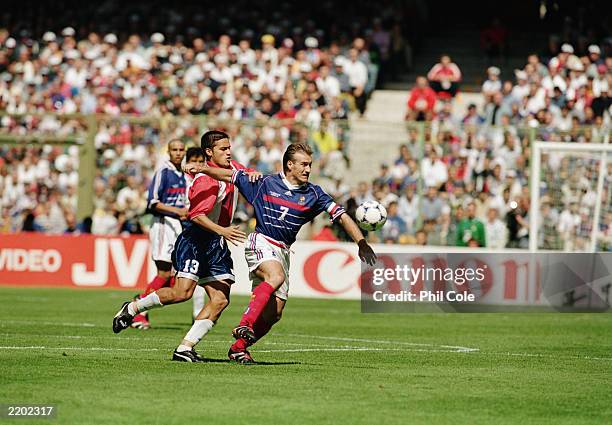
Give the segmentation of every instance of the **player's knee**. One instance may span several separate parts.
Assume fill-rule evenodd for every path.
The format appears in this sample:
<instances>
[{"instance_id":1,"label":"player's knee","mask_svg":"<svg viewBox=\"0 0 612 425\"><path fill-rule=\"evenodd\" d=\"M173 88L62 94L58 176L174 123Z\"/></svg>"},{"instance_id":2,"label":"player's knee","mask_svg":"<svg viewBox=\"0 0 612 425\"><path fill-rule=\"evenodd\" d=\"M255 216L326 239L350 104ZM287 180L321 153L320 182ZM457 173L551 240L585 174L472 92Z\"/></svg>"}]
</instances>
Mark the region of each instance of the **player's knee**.
<instances>
[{"instance_id":1,"label":"player's knee","mask_svg":"<svg viewBox=\"0 0 612 425\"><path fill-rule=\"evenodd\" d=\"M275 288L277 288L281 286L284 282L285 281L285 277L284 273L278 273L274 272L267 275L266 280L269 284Z\"/></svg>"},{"instance_id":2,"label":"player's knee","mask_svg":"<svg viewBox=\"0 0 612 425\"><path fill-rule=\"evenodd\" d=\"M176 288L175 286L175 302L183 302L188 300L192 297L194 288Z\"/></svg>"},{"instance_id":3,"label":"player's knee","mask_svg":"<svg viewBox=\"0 0 612 425\"><path fill-rule=\"evenodd\" d=\"M211 304L213 305L211 305L215 313L219 314L228 306L230 302L228 298L222 296L216 297L210 300Z\"/></svg>"}]
</instances>

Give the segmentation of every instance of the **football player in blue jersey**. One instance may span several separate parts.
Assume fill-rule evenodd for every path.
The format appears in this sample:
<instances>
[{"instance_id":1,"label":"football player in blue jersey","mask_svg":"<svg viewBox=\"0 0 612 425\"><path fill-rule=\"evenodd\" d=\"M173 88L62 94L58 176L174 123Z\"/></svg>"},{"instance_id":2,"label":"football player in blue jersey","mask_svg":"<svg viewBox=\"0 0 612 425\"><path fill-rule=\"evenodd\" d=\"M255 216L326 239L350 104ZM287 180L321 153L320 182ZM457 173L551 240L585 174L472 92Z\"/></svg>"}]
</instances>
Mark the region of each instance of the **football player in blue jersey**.
<instances>
[{"instance_id":1,"label":"football player in blue jersey","mask_svg":"<svg viewBox=\"0 0 612 425\"><path fill-rule=\"evenodd\" d=\"M249 203L254 207L256 219L256 230L248 236L245 248L245 255L253 284L253 290L250 302L239 324L232 332L237 341L230 347L228 354L230 359L247 365L254 362L247 348L263 337L280 318L288 297L290 248L302 226L324 211L330 215L331 220L340 224L357 245L360 259L371 265L376 261L376 255L365 239L361 231L342 206L336 204L333 199L318 186L309 182L312 162L312 151L306 143L297 143L289 145L283 157L283 172L273 175L265 176L255 182L244 170L231 170L187 164L187 171L192 172L202 172L218 180L233 183Z\"/></svg>"}]
</instances>

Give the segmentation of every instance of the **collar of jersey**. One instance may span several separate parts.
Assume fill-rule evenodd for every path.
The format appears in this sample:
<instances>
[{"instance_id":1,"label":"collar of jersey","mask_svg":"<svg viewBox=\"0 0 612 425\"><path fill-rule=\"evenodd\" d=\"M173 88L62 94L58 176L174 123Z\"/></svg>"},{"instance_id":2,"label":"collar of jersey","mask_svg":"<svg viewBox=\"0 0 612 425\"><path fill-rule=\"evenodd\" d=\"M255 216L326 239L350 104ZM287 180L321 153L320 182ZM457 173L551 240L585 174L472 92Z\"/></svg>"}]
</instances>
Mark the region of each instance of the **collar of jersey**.
<instances>
[{"instance_id":1,"label":"collar of jersey","mask_svg":"<svg viewBox=\"0 0 612 425\"><path fill-rule=\"evenodd\" d=\"M180 174L182 174L182 171L176 168L176 166L169 160L167 160L166 165L167 167L176 172Z\"/></svg>"},{"instance_id":2,"label":"collar of jersey","mask_svg":"<svg viewBox=\"0 0 612 425\"><path fill-rule=\"evenodd\" d=\"M283 182L287 187L288 189L293 190L297 190L302 188L306 186L306 184L300 185L294 185L289 182L284 174L284 172L280 172L279 174Z\"/></svg>"}]
</instances>

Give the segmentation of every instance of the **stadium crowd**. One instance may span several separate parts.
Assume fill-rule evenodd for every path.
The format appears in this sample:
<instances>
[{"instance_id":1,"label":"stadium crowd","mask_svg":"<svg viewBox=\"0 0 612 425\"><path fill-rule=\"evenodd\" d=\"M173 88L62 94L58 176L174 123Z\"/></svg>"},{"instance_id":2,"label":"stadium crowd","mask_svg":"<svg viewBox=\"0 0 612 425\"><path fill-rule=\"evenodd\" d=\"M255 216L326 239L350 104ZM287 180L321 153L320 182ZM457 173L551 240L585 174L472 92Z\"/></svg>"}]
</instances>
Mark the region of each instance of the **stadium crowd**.
<instances>
[{"instance_id":1,"label":"stadium crowd","mask_svg":"<svg viewBox=\"0 0 612 425\"><path fill-rule=\"evenodd\" d=\"M18 40L0 28L0 112L0 134L16 137L30 135L79 138L90 129L87 114L98 114L95 144L98 153L96 179L94 184L95 212L90 222L74 224L78 158L78 148L43 146L13 147L6 145L0 146L0 201L3 231L14 231L22 229L59 233L66 231L90 231L101 234L124 232L139 233L143 228L144 194L155 169L163 159L165 142L177 137L193 145L207 126L222 126L232 135L235 158L266 173L278 171L285 146L290 142L310 139L321 162L342 152L348 141L348 112L354 110L363 115L368 95L376 83L378 66L370 59L370 48L380 50L379 44L367 45L365 38L357 37L346 45L333 44L323 47L315 36L295 37L300 46L290 38L278 39L273 34L265 34L252 45L253 35L233 42L228 34L208 43L197 37L186 47L178 36L170 43L162 33L154 33L147 40L132 34L122 43L113 32L102 36L92 32L80 40L74 28L66 27L58 34L46 31L40 40ZM157 158L151 162L142 158Z\"/></svg>"},{"instance_id":2,"label":"stadium crowd","mask_svg":"<svg viewBox=\"0 0 612 425\"><path fill-rule=\"evenodd\" d=\"M501 247L526 247L528 242L529 207L528 179L531 138L572 142L600 142L609 129L611 102L607 92L612 82L612 57L597 45L590 45L585 55L575 56L572 45L564 44L548 62L530 54L524 69L516 70L514 81L501 81L499 68L489 67L482 89L483 108L472 104L460 117L453 112L453 102L461 87L461 70L447 55L425 76L418 78L408 101L406 119L425 122L423 153L418 126L411 124L409 138L394 163L381 166L380 175L372 182L356 183L347 178L348 160L345 147L349 141L346 120L351 110L364 113L368 93L375 87L377 70L370 53L383 50L391 33L381 34L379 22L367 41L359 36L344 45L335 42L323 47L316 35L280 39L272 34L241 39L223 35L214 41L195 38L188 46L179 37L169 41L159 32L145 39L133 34L120 42L116 35L91 33L80 38L70 26L56 34L48 32L35 43L22 43L0 29L0 109L10 114L1 116L0 131L14 135L37 133L67 136L80 134L88 128L86 120L70 114L104 114L95 137L98 160L94 189L95 212L89 221L75 223L78 148L50 147L0 148L1 231L33 230L48 232L139 233L146 230L144 191L163 155L163 142L175 137L194 142L206 126L222 127L231 133L235 158L264 172L278 172L284 146L294 141L309 141L315 149L316 166L329 191L352 210L364 200L376 199L388 207L388 224L371 238L391 243ZM596 161L546 156L550 171L543 180L542 214L548 218L539 237L542 248L584 249L589 239L593 213ZM600 231L607 247L612 246L612 208L610 204L611 172L607 173ZM325 228L315 238L343 238ZM126 119L124 114L146 117L142 121ZM242 208L237 217L247 218L249 213ZM51 111L61 114L49 116L34 115Z\"/></svg>"},{"instance_id":3,"label":"stadium crowd","mask_svg":"<svg viewBox=\"0 0 612 425\"><path fill-rule=\"evenodd\" d=\"M610 131L612 72L611 45L606 43L607 55L598 44L587 45L577 56L572 45L564 42L552 57L542 62L537 54L529 54L525 68L515 70L515 80L501 81L499 67L489 67L481 90L482 108L470 103L462 117L452 113L461 78L460 68L446 55L432 68L427 77L419 76L408 100L406 120L426 122L425 151L419 168L416 161L419 156L417 129L412 129L409 143L403 146L395 165L383 167L371 195L389 205L391 226L387 225L380 236L385 241L445 245L501 247L527 247L529 238L529 182L530 140L584 143L601 143ZM585 156L545 154L542 177L539 246L546 249L584 250L589 247L596 200L596 186L600 154ZM599 227L601 246L612 250L612 166L607 165ZM418 172L422 176L425 189L420 208L415 194Z\"/></svg>"}]
</instances>

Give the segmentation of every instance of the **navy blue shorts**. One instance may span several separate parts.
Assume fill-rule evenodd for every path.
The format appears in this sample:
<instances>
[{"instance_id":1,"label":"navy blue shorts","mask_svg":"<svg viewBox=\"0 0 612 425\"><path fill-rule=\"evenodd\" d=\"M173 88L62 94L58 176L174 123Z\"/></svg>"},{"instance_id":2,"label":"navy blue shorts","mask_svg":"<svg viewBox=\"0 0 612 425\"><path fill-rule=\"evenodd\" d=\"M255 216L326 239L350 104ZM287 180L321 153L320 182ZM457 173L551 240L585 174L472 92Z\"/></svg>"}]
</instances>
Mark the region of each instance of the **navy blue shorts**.
<instances>
[{"instance_id":1,"label":"navy blue shorts","mask_svg":"<svg viewBox=\"0 0 612 425\"><path fill-rule=\"evenodd\" d=\"M207 232L195 231L191 228L183 231L176 240L172 254L172 263L174 268L177 272L177 277L183 277L188 278L202 284L213 281L228 280L232 282L235 281L232 258L226 242L221 236L215 235Z\"/></svg>"}]
</instances>

